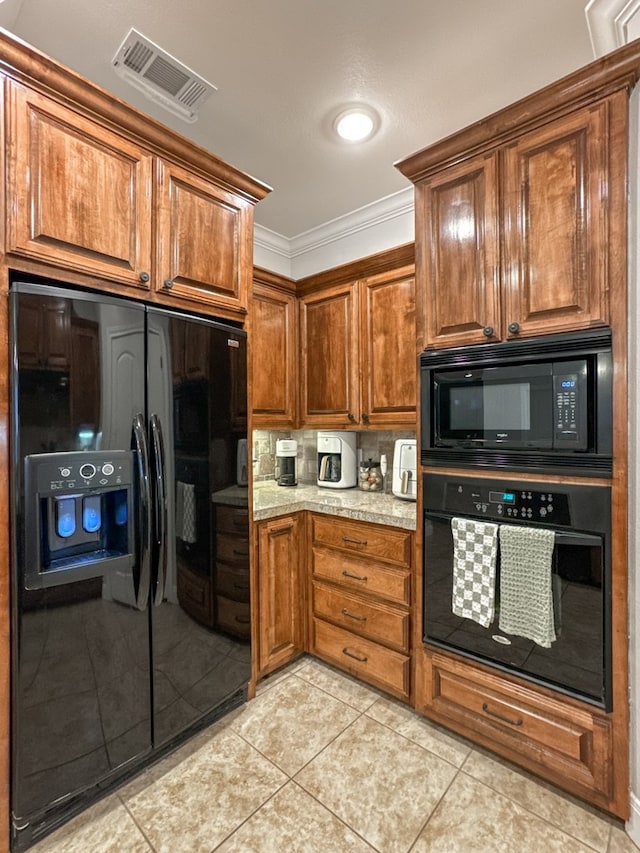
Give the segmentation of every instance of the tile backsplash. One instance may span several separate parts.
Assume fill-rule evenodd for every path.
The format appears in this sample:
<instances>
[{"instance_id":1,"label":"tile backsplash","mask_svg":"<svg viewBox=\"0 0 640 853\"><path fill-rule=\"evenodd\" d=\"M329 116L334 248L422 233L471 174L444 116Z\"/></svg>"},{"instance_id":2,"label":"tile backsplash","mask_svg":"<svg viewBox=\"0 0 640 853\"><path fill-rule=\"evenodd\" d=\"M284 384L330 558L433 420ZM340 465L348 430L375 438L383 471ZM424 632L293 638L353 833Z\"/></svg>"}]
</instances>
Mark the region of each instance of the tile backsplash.
<instances>
[{"instance_id":1,"label":"tile backsplash","mask_svg":"<svg viewBox=\"0 0 640 853\"><path fill-rule=\"evenodd\" d=\"M273 480L276 476L276 441L280 439L295 439L298 443L296 466L297 481L302 484L315 484L317 477L317 443L315 430L272 431L262 430L254 430L253 435L253 453L254 457L253 470L254 482ZM397 431L370 431L357 433L357 448L362 451L362 457L365 461L370 458L378 462L383 454L387 457L388 469L384 485L384 491L390 494L394 444L396 439L417 437L414 430Z\"/></svg>"}]
</instances>

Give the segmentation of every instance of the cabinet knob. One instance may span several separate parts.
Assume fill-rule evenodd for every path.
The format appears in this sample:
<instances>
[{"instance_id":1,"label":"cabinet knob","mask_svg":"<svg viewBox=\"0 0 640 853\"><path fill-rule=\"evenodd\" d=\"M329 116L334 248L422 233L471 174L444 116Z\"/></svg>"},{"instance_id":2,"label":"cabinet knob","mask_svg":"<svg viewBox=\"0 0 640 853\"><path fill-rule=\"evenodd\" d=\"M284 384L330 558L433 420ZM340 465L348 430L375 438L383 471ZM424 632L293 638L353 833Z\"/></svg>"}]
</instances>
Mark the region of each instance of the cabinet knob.
<instances>
[{"instance_id":1,"label":"cabinet knob","mask_svg":"<svg viewBox=\"0 0 640 853\"><path fill-rule=\"evenodd\" d=\"M511 322L508 326L508 331L512 334L516 334L520 331L520 327L518 322Z\"/></svg>"},{"instance_id":2,"label":"cabinet knob","mask_svg":"<svg viewBox=\"0 0 640 853\"><path fill-rule=\"evenodd\" d=\"M348 416L348 420L352 423L354 423L356 422L356 418L355 417L352 413L348 413L347 418Z\"/></svg>"},{"instance_id":3,"label":"cabinet knob","mask_svg":"<svg viewBox=\"0 0 640 853\"><path fill-rule=\"evenodd\" d=\"M139 279L140 281L145 283L149 281L150 279L150 275L147 271L143 271L139 273Z\"/></svg>"},{"instance_id":4,"label":"cabinet knob","mask_svg":"<svg viewBox=\"0 0 640 853\"><path fill-rule=\"evenodd\" d=\"M482 329L483 333L486 337L490 337L493 336L494 332L494 328L491 326L486 326Z\"/></svg>"},{"instance_id":5,"label":"cabinet knob","mask_svg":"<svg viewBox=\"0 0 640 853\"><path fill-rule=\"evenodd\" d=\"M163 283L165 288L170 289L172 288L174 283L172 279L168 278L166 278Z\"/></svg>"},{"instance_id":6,"label":"cabinet knob","mask_svg":"<svg viewBox=\"0 0 640 853\"><path fill-rule=\"evenodd\" d=\"M370 422L369 421L369 414L367 413L362 413L362 420L366 423Z\"/></svg>"}]
</instances>

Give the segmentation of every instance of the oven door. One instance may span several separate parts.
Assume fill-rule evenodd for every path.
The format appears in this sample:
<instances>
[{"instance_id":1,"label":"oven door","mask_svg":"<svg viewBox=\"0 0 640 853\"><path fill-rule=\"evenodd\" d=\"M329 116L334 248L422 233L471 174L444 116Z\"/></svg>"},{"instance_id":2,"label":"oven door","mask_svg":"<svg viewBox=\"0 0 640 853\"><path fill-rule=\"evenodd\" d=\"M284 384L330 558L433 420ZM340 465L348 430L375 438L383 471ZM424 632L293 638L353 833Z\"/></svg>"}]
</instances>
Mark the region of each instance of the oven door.
<instances>
[{"instance_id":1,"label":"oven door","mask_svg":"<svg viewBox=\"0 0 640 853\"><path fill-rule=\"evenodd\" d=\"M451 525L452 514L426 511L424 519L424 551L423 638L426 642L501 668L588 701L610 710L609 668L606 664L609 653L608 601L605 596L607 565L604 537L561 529L556 531L552 567L552 582L556 639L548 650L531 640L508 634L498 628L500 567L500 556L498 551L496 575L496 616L487 629L473 620L457 616L452 610L454 547Z\"/></svg>"}]
</instances>

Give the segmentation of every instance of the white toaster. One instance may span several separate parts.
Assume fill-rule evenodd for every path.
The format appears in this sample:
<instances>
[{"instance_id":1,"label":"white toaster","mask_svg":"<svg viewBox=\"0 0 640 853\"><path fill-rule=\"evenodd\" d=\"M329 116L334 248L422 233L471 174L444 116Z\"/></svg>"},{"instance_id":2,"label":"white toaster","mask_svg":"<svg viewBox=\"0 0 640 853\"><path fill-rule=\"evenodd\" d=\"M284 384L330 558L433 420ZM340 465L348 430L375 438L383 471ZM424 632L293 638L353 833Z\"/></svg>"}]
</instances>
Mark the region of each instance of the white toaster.
<instances>
[{"instance_id":1,"label":"white toaster","mask_svg":"<svg viewBox=\"0 0 640 853\"><path fill-rule=\"evenodd\" d=\"M416 501L417 496L417 446L416 439L399 439L395 441L392 474L392 494L400 499Z\"/></svg>"}]
</instances>

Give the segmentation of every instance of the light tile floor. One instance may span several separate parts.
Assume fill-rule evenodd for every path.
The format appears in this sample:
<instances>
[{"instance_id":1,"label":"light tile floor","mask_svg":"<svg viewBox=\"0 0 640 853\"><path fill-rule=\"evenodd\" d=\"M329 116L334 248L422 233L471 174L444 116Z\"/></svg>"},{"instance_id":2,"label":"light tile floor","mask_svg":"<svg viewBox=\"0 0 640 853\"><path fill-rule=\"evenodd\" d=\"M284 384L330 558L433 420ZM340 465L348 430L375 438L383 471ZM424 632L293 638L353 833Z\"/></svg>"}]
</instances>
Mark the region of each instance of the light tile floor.
<instances>
[{"instance_id":1,"label":"light tile floor","mask_svg":"<svg viewBox=\"0 0 640 853\"><path fill-rule=\"evenodd\" d=\"M261 683L255 700L230 715L32 848L33 853L236 853L373 853L540 853L638 853L619 823L422 719L410 709L312 659L305 658Z\"/></svg>"}]
</instances>

